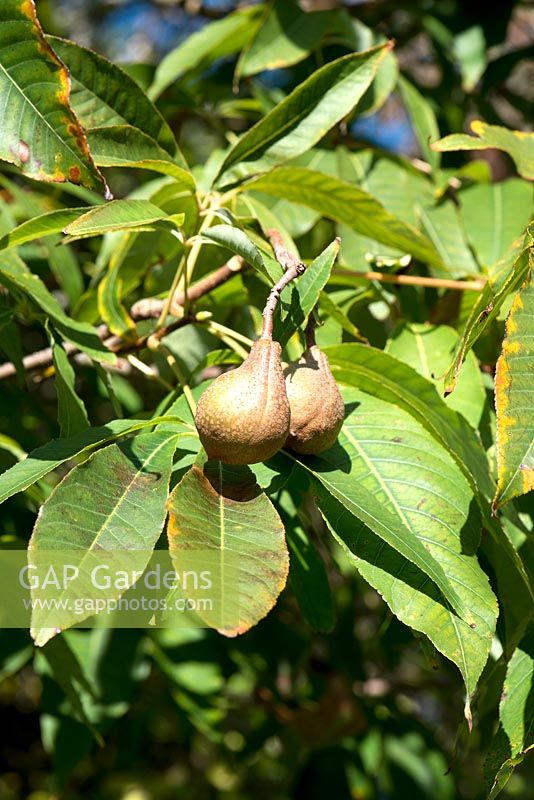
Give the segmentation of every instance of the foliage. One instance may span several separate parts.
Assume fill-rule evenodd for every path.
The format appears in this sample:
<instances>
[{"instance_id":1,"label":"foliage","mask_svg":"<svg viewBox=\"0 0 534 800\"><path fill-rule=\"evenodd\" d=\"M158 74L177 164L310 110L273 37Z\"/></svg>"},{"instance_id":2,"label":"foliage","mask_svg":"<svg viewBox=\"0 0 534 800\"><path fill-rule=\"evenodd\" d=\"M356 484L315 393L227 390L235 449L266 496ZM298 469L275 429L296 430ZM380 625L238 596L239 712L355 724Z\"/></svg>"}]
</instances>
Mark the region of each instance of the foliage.
<instances>
[{"instance_id":1,"label":"foliage","mask_svg":"<svg viewBox=\"0 0 534 800\"><path fill-rule=\"evenodd\" d=\"M4 629L0 635L0 670L7 702L18 692L40 720L39 772L52 762L54 775L0 776L4 796L127 797L128 787L142 787L149 797L257 797L492 798L509 789L520 797L529 761L508 781L532 745L534 514L534 351L532 187L534 135L509 125L498 97L516 64L513 49L487 50L514 4L475 22L459 5L450 20L437 1L421 16L404 2L405 26L390 9L307 8L293 0L250 5L208 23L166 55L157 67L120 67L84 46L43 32L32 0L8 0L0 10L0 104L2 123L0 194L0 374L0 490L3 550L29 547L30 560L44 550L72 549L81 562L96 549L144 551L167 549L178 573L191 550L208 549L233 588L235 624L220 627L209 614L190 626L135 629L75 628L80 616L65 614L59 627L37 607L29 633ZM287 361L300 357L310 316L345 401L346 418L336 445L318 456L301 456L284 449L266 463L236 468L206 461L193 422L194 405L210 379L242 361L262 329L262 307L290 259L307 265L304 274L283 289L273 328ZM412 136L409 152L397 153L360 138L366 120L387 119L388 108L404 116ZM430 47L442 79L429 86L409 61L417 36ZM524 98L507 90L508 102L521 114ZM146 754L145 773L135 765Z\"/></svg>"}]
</instances>

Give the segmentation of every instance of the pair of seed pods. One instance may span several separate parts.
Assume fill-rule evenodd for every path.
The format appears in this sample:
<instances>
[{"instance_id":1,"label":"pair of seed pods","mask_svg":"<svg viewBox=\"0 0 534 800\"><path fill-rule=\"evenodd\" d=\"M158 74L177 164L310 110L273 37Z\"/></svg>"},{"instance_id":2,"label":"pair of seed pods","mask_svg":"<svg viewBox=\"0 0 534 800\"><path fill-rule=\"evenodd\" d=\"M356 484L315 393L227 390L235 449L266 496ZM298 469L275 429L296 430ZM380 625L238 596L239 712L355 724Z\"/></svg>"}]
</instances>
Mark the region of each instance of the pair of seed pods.
<instances>
[{"instance_id":1,"label":"pair of seed pods","mask_svg":"<svg viewBox=\"0 0 534 800\"><path fill-rule=\"evenodd\" d=\"M315 345L308 348L299 360L282 369L280 343L267 338L262 338L254 343L248 356L239 368L220 375L200 397L195 417L196 427L209 459L217 459L229 464L251 464L267 460L284 446L300 454L317 454L331 447L337 439L344 417L344 403L330 369L326 355Z\"/></svg>"}]
</instances>

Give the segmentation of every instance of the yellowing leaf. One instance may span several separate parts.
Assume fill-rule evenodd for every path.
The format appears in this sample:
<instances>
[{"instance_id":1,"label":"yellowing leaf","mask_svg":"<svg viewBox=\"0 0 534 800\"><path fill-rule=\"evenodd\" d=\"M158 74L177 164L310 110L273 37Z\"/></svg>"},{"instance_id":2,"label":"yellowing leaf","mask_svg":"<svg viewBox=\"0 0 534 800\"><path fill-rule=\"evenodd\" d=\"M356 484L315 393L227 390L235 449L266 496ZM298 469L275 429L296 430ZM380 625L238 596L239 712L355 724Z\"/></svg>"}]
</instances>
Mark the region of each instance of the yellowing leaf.
<instances>
[{"instance_id":1,"label":"yellowing leaf","mask_svg":"<svg viewBox=\"0 0 534 800\"><path fill-rule=\"evenodd\" d=\"M494 506L499 507L511 499L534 489L534 279L531 271L523 287L515 296L506 326L506 333L501 354L497 364L495 383L497 422L497 449L498 483Z\"/></svg>"}]
</instances>

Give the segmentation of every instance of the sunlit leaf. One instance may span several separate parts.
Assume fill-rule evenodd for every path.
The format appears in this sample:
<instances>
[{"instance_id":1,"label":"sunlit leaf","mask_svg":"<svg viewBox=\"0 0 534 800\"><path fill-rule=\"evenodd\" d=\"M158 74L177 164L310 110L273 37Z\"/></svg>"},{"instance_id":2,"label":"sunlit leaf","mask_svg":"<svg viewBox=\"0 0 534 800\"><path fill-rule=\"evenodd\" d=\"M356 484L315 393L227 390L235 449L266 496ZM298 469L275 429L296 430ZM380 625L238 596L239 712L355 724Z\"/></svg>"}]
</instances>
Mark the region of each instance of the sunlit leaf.
<instances>
[{"instance_id":1,"label":"sunlit leaf","mask_svg":"<svg viewBox=\"0 0 534 800\"><path fill-rule=\"evenodd\" d=\"M515 296L506 325L506 333L501 354L497 363L495 378L495 398L497 417L497 447L498 485L494 503L497 507L534 489L534 273L530 272L524 285Z\"/></svg>"},{"instance_id":2,"label":"sunlit leaf","mask_svg":"<svg viewBox=\"0 0 534 800\"><path fill-rule=\"evenodd\" d=\"M2 121L2 136L0 146L0 158L18 166L22 172L39 180L60 182L69 181L105 192L107 188L92 159L83 130L70 104L69 77L64 65L46 41L38 21L33 0L3 0L0 10L0 117Z\"/></svg>"}]
</instances>

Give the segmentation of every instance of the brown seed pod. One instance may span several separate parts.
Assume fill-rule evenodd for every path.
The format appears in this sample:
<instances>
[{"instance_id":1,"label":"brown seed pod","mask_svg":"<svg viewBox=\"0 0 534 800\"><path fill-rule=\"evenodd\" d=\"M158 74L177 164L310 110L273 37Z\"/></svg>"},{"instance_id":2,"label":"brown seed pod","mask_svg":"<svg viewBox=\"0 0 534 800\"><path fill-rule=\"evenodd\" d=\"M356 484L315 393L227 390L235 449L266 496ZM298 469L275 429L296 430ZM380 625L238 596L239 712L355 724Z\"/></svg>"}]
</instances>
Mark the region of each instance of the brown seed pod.
<instances>
[{"instance_id":1,"label":"brown seed pod","mask_svg":"<svg viewBox=\"0 0 534 800\"><path fill-rule=\"evenodd\" d=\"M344 403L336 383L331 373L327 357L316 345L312 345L303 354L299 361L290 363L285 370L286 388L291 411L290 431L285 445L295 452L303 454L318 454L332 446L335 442L342 426L344 417Z\"/></svg>"},{"instance_id":2,"label":"brown seed pod","mask_svg":"<svg viewBox=\"0 0 534 800\"><path fill-rule=\"evenodd\" d=\"M210 459L217 459L229 464L252 464L269 459L284 445L289 429L290 412L280 358L281 354L280 344L267 338L262 338L254 343L248 356L240 367L218 377L201 396L196 410L195 422L202 443Z\"/></svg>"}]
</instances>

